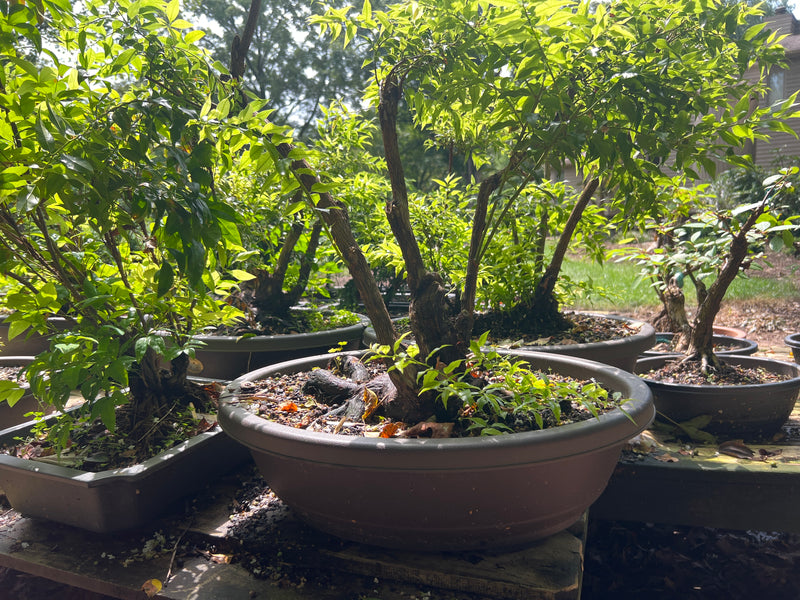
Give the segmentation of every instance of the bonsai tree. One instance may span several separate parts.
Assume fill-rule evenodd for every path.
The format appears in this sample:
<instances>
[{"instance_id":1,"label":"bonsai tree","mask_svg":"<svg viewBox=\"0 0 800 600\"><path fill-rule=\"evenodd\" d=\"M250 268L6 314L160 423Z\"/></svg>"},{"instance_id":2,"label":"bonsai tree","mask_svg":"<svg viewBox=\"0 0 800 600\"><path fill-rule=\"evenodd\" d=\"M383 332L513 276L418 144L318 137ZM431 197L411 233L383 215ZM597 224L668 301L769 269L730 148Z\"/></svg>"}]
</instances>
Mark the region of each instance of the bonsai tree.
<instances>
[{"instance_id":1,"label":"bonsai tree","mask_svg":"<svg viewBox=\"0 0 800 600\"><path fill-rule=\"evenodd\" d=\"M797 167L783 170L763 181L763 197L757 201L730 209L713 208L709 199L704 203L685 190L676 190L677 202L668 204L673 210L657 219L651 225L660 243L650 250L622 249L621 253L643 265L643 273L650 278L663 304L663 315L670 331L675 332L674 349L685 354L684 362L699 361L701 371L706 374L721 367L719 359L713 352L713 325L725 295L735 278L764 256L766 244L776 250L793 244L796 216L781 218L783 196L794 192L792 181L798 171ZM697 309L691 322L687 316L682 288L688 279L696 290Z\"/></svg>"},{"instance_id":2,"label":"bonsai tree","mask_svg":"<svg viewBox=\"0 0 800 600\"><path fill-rule=\"evenodd\" d=\"M71 319L74 325L52 339L50 351L39 356L28 371L32 390L44 401L63 410L73 390L79 390L86 400L80 415L101 419L114 431L118 406L126 405L126 421L118 428L145 446L161 437L168 416L190 406L203 410L203 396L187 380L192 354L191 335L210 323L230 321L241 313L216 299L228 294L234 282L225 282L215 268L226 268L229 253L241 250L235 214L218 182L245 145L254 156L263 147L258 138L281 132L259 115L260 104L253 102L242 114L232 111L238 90L223 81L224 67L213 65L193 43L203 34L178 17L178 2L88 2L76 14L68 1L46 0L40 3L9 3L0 12L2 64L0 92L7 101L0 112L2 183L0 195L0 261L4 275L15 286L4 295L12 337L29 329L46 330L46 317L59 313ZM63 446L69 441L71 416L67 415L51 434ZM56 33L43 45L40 28Z\"/></svg>"},{"instance_id":3,"label":"bonsai tree","mask_svg":"<svg viewBox=\"0 0 800 600\"><path fill-rule=\"evenodd\" d=\"M494 233L523 194L536 188L544 173L562 173L571 164L583 181L553 254L538 282L523 302L532 321L558 320L558 306L552 295L570 239L597 190L608 190L607 207L631 215L656 202L655 187L670 169L694 176L701 168L714 171L714 158L725 157L738 134L759 135L759 126L770 111L750 109L750 95L763 86L744 82L744 71L757 64L763 70L781 60L781 50L759 24L740 33L739 27L755 10L741 5L654 2L644 12L636 2L550 4L520 1L490 3L466 1L397 4L377 13L365 1L359 14L333 9L317 21L323 30L348 42L359 36L372 45L374 83L365 96L377 109L391 194L385 198L385 213L403 257L411 299L409 317L421 357L447 364L464 359L472 333L478 275ZM405 105L411 111L416 126L435 133L443 142L470 152L485 162L479 187L472 200L472 231L463 283L453 301L440 275L426 266L409 217L409 194L398 143L397 112ZM392 346L397 337L367 264L352 235L345 205L322 187L295 146L278 143L278 153L291 164L326 223L352 274L381 343ZM396 391L390 400L402 419L420 410L415 373L392 372Z\"/></svg>"}]
</instances>

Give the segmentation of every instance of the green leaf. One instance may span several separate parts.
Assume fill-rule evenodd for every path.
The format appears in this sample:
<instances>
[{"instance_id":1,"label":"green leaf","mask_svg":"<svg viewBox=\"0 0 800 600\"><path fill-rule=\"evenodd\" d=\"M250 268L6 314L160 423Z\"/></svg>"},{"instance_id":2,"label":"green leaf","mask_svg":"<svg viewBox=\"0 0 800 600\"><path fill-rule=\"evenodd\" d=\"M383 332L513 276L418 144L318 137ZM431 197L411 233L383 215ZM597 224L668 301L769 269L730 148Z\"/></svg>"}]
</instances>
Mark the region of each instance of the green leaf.
<instances>
[{"instance_id":1,"label":"green leaf","mask_svg":"<svg viewBox=\"0 0 800 600\"><path fill-rule=\"evenodd\" d=\"M110 432L114 432L116 428L116 403L113 395L111 396L103 396L95 400L92 406L91 417L95 418L99 417L104 425Z\"/></svg>"},{"instance_id":2,"label":"green leaf","mask_svg":"<svg viewBox=\"0 0 800 600\"><path fill-rule=\"evenodd\" d=\"M70 170L87 175L91 175L94 173L94 169L91 163L81 158L70 155L63 155L61 158L61 163L65 165Z\"/></svg>"},{"instance_id":3,"label":"green leaf","mask_svg":"<svg viewBox=\"0 0 800 600\"><path fill-rule=\"evenodd\" d=\"M180 11L180 0L171 0L167 6L166 10L166 14L167 18L170 22L175 21Z\"/></svg>"},{"instance_id":4,"label":"green leaf","mask_svg":"<svg viewBox=\"0 0 800 600\"><path fill-rule=\"evenodd\" d=\"M157 297L162 297L168 293L172 287L174 282L174 272L172 267L169 262L164 262L159 270L157 278Z\"/></svg>"},{"instance_id":5,"label":"green leaf","mask_svg":"<svg viewBox=\"0 0 800 600\"><path fill-rule=\"evenodd\" d=\"M11 408L25 395L25 390L16 382L8 380L0 380L0 402L5 401Z\"/></svg>"},{"instance_id":6,"label":"green leaf","mask_svg":"<svg viewBox=\"0 0 800 600\"><path fill-rule=\"evenodd\" d=\"M231 276L240 281L247 281L255 279L256 277L250 273L246 271L238 269L234 269L230 271Z\"/></svg>"},{"instance_id":7,"label":"green leaf","mask_svg":"<svg viewBox=\"0 0 800 600\"><path fill-rule=\"evenodd\" d=\"M125 361L121 359L114 360L107 367L107 374L114 382L122 386L126 386L128 383L128 375Z\"/></svg>"},{"instance_id":8,"label":"green leaf","mask_svg":"<svg viewBox=\"0 0 800 600\"><path fill-rule=\"evenodd\" d=\"M184 37L184 41L188 44L192 44L197 42L205 36L205 32L201 30L197 29L187 33Z\"/></svg>"}]
</instances>

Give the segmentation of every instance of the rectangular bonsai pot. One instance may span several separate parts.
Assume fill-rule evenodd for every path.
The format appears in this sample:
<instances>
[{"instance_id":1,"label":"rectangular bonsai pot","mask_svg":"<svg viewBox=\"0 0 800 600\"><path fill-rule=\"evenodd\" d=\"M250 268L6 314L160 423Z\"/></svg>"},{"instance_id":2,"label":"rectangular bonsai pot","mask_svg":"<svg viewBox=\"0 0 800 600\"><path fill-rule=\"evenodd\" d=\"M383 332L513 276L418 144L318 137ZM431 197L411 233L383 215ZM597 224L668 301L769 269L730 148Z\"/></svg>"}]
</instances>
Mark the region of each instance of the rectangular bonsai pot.
<instances>
[{"instance_id":1,"label":"rectangular bonsai pot","mask_svg":"<svg viewBox=\"0 0 800 600\"><path fill-rule=\"evenodd\" d=\"M159 454L139 465L94 473L0 454L0 487L14 509L26 516L46 519L100 533L108 533L136 528L161 515L176 501L203 488L207 484L249 458L249 451L217 428L193 438ZM30 422L0 431L0 444L13 443L13 437L27 434L32 424Z\"/></svg>"}]
</instances>

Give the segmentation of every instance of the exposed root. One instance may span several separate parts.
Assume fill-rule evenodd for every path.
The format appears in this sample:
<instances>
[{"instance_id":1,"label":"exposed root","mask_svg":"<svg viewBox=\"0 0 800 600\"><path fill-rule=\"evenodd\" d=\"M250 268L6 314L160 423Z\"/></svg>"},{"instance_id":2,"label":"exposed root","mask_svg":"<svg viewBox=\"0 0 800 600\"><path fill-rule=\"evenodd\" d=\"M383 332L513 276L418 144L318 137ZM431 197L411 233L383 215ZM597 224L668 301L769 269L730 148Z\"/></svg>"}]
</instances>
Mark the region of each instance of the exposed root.
<instances>
[{"instance_id":1,"label":"exposed root","mask_svg":"<svg viewBox=\"0 0 800 600\"><path fill-rule=\"evenodd\" d=\"M681 366L693 362L700 361L700 372L705 376L710 376L720 372L724 369L724 363L712 352L703 352L696 350L686 354L680 362Z\"/></svg>"}]
</instances>

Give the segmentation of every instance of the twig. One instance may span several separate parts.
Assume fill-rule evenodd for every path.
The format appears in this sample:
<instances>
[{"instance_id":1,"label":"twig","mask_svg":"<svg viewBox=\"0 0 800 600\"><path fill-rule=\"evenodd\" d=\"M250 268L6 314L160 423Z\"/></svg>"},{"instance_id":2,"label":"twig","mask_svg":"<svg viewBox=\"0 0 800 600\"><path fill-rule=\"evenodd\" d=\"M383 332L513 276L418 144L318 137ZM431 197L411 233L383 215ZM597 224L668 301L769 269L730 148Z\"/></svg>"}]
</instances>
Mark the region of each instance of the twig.
<instances>
[{"instance_id":1,"label":"twig","mask_svg":"<svg viewBox=\"0 0 800 600\"><path fill-rule=\"evenodd\" d=\"M164 587L166 587L169 581L172 576L172 572L177 552L178 549L183 538L193 523L193 518L183 531L176 542L173 549L170 560L168 570L163 583Z\"/></svg>"}]
</instances>

